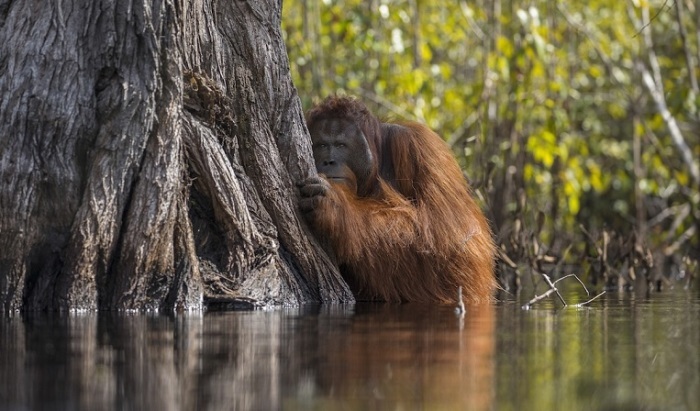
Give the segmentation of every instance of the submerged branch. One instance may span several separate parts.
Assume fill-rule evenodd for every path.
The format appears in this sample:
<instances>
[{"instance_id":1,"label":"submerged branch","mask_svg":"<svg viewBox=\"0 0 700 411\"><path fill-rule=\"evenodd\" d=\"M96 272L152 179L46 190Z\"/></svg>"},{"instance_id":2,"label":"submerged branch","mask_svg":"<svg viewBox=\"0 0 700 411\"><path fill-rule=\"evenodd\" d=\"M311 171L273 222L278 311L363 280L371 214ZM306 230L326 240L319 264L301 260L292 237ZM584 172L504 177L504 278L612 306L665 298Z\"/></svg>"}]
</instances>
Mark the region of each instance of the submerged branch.
<instances>
[{"instance_id":1,"label":"submerged branch","mask_svg":"<svg viewBox=\"0 0 700 411\"><path fill-rule=\"evenodd\" d=\"M585 302L574 305L574 307L582 307L587 305L598 298L606 293L607 292L603 291L602 292Z\"/></svg>"},{"instance_id":2,"label":"submerged branch","mask_svg":"<svg viewBox=\"0 0 700 411\"><path fill-rule=\"evenodd\" d=\"M463 315L466 311L465 305L463 299L462 293L462 289L461 285L458 289L458 306L455 308L455 312L459 315Z\"/></svg>"},{"instance_id":3,"label":"submerged branch","mask_svg":"<svg viewBox=\"0 0 700 411\"><path fill-rule=\"evenodd\" d=\"M555 287L554 289L550 289L546 292L544 294L538 295L537 295L533 298L526 304L522 306L522 310L523 309L527 310L528 309L534 304L548 297L557 291Z\"/></svg>"},{"instance_id":4,"label":"submerged branch","mask_svg":"<svg viewBox=\"0 0 700 411\"><path fill-rule=\"evenodd\" d=\"M543 273L541 274L545 281L549 286L556 294L557 296L564 306L567 306L566 302L559 292L555 285L551 280L548 275L547 275Z\"/></svg>"},{"instance_id":5,"label":"submerged branch","mask_svg":"<svg viewBox=\"0 0 700 411\"><path fill-rule=\"evenodd\" d=\"M553 282L553 284L556 284L561 281L567 278L572 277L573 277L579 282L586 292L587 296L590 296L590 292L589 291L583 282L579 279L577 275L573 274L569 274L565 276L561 278L560 278Z\"/></svg>"},{"instance_id":6,"label":"submerged branch","mask_svg":"<svg viewBox=\"0 0 700 411\"><path fill-rule=\"evenodd\" d=\"M582 285L588 296L590 296L590 292L578 276L574 274L569 274L552 282L548 275L544 273L540 273L543 278L550 288L545 292L532 298L530 301L521 307L524 311L530 309L532 305L554 294L556 294L564 306L564 307L568 307L568 305L557 289L556 284L566 278L573 277ZM582 307L588 304L605 294L605 290L597 295L585 302L573 305L573 307Z\"/></svg>"}]
</instances>

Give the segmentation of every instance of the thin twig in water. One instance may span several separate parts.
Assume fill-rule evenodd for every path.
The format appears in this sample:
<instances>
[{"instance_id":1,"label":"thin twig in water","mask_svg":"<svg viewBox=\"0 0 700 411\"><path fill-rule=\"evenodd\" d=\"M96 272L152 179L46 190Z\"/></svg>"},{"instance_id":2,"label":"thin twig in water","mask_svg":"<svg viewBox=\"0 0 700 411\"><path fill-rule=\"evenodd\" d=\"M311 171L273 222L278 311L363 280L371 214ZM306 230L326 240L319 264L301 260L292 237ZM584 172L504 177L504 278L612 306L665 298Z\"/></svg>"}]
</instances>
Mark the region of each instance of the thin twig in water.
<instances>
[{"instance_id":1,"label":"thin twig in water","mask_svg":"<svg viewBox=\"0 0 700 411\"><path fill-rule=\"evenodd\" d=\"M590 297L590 293L589 291L583 282L579 279L577 275L573 274L569 274L560 278L553 282L553 284L557 284L560 281L573 276L581 285L584 289L588 297L589 295Z\"/></svg>"},{"instance_id":2,"label":"thin twig in water","mask_svg":"<svg viewBox=\"0 0 700 411\"><path fill-rule=\"evenodd\" d=\"M463 315L466 311L466 309L463 301L462 292L462 288L461 285L458 289L458 305L455 309L456 314Z\"/></svg>"},{"instance_id":3,"label":"thin twig in water","mask_svg":"<svg viewBox=\"0 0 700 411\"><path fill-rule=\"evenodd\" d=\"M588 304L604 294L605 294L605 291L602 291L602 292L585 302L581 303L575 305L575 307L582 307Z\"/></svg>"},{"instance_id":4,"label":"thin twig in water","mask_svg":"<svg viewBox=\"0 0 700 411\"><path fill-rule=\"evenodd\" d=\"M547 274L541 273L546 282L549 286L557 295L559 299L565 307L567 304L552 281L551 280Z\"/></svg>"},{"instance_id":5,"label":"thin twig in water","mask_svg":"<svg viewBox=\"0 0 700 411\"><path fill-rule=\"evenodd\" d=\"M540 295L537 295L526 304L522 306L522 309L526 310L530 308L533 304L546 298L555 293L566 308L568 305L563 298L556 287L556 283L569 277L573 277L582 285L588 296L590 296L590 292L581 280L574 274L570 274L556 280L557 281L552 281L547 274L541 273L540 274L551 289ZM605 290L599 294L585 302L573 306L576 307L582 307L590 303L604 294L605 294Z\"/></svg>"},{"instance_id":6,"label":"thin twig in water","mask_svg":"<svg viewBox=\"0 0 700 411\"><path fill-rule=\"evenodd\" d=\"M555 289L549 289L548 291L543 294L539 295L537 295L526 304L522 306L522 309L528 309L535 303L541 300L546 298L555 292Z\"/></svg>"}]
</instances>

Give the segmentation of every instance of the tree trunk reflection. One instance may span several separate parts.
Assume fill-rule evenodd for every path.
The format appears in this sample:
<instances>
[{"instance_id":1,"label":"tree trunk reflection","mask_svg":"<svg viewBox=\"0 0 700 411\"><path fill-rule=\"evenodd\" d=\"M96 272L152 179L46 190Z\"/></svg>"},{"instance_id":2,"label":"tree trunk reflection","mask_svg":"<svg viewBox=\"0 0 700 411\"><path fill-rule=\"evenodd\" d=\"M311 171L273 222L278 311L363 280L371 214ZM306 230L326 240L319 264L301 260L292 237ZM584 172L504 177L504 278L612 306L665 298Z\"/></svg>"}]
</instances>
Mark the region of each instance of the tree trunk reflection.
<instances>
[{"instance_id":1,"label":"tree trunk reflection","mask_svg":"<svg viewBox=\"0 0 700 411\"><path fill-rule=\"evenodd\" d=\"M325 409L342 405L346 409L428 408L489 409L493 398L494 352L494 307L471 308L461 323L451 310L432 307L378 305L374 306L308 308L301 312L234 312L174 317L112 314L62 317L33 316L7 318L0 322L0 397L6 406L33 409L56 405L79 409L234 409L238 410Z\"/></svg>"}]
</instances>

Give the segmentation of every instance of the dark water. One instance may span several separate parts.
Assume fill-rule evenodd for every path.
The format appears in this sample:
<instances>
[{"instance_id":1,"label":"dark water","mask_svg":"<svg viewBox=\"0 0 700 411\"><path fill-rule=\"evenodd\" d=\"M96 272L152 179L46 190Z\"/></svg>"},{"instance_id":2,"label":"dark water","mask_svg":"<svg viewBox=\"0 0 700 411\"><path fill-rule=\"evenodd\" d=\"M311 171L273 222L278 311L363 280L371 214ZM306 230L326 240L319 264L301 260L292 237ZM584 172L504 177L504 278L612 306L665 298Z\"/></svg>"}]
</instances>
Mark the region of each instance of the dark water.
<instances>
[{"instance_id":1,"label":"dark water","mask_svg":"<svg viewBox=\"0 0 700 411\"><path fill-rule=\"evenodd\" d=\"M132 410L629 410L700 410L700 300L697 292L677 291L640 298L627 294L608 295L588 308L560 308L550 300L525 311L514 301L469 310L462 320L449 308L408 305L358 305L354 307L314 307L301 310L269 312L227 312L176 316L138 315L6 316L0 320L0 410L48 409L87 410L115 409Z\"/></svg>"}]
</instances>

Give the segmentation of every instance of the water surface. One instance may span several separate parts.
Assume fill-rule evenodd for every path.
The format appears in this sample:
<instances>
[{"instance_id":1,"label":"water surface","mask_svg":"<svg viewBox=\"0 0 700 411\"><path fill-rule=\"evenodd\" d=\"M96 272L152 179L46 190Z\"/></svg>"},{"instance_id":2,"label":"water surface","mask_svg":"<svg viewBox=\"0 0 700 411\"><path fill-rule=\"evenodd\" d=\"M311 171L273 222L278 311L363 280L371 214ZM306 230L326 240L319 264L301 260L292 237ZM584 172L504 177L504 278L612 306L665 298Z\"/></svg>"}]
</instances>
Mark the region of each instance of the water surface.
<instances>
[{"instance_id":1,"label":"water surface","mask_svg":"<svg viewBox=\"0 0 700 411\"><path fill-rule=\"evenodd\" d=\"M380 304L343 307L317 307L269 312L215 312L174 316L160 315L7 315L0 320L0 410L46 409L51 410L437 410L619 410L623 409L700 410L700 301L697 292L676 291L641 298L628 294L609 294L585 308L562 308L551 300L541 303L528 310L521 310L522 301L505 301L492 306L470 308L462 319L449 307Z\"/></svg>"}]
</instances>

